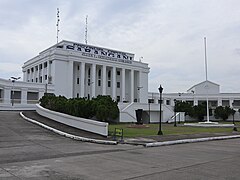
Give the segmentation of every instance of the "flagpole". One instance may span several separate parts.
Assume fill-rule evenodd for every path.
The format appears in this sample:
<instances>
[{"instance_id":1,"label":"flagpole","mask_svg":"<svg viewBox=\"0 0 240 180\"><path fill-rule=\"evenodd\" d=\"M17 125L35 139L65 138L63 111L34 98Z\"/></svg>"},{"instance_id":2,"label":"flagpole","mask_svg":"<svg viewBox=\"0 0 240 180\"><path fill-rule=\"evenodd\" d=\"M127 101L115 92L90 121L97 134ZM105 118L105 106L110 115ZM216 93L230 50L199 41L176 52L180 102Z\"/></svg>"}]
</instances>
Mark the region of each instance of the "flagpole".
<instances>
[{"instance_id":1,"label":"flagpole","mask_svg":"<svg viewBox=\"0 0 240 180\"><path fill-rule=\"evenodd\" d=\"M209 88L207 84L208 82L207 66L207 54L206 50L207 52L206 47L206 37L204 37L204 41L205 53L205 66L206 80L206 87L205 85L206 90L206 94L207 108L207 123L209 123L210 122L209 117L209 111L208 96L208 88Z\"/></svg>"}]
</instances>

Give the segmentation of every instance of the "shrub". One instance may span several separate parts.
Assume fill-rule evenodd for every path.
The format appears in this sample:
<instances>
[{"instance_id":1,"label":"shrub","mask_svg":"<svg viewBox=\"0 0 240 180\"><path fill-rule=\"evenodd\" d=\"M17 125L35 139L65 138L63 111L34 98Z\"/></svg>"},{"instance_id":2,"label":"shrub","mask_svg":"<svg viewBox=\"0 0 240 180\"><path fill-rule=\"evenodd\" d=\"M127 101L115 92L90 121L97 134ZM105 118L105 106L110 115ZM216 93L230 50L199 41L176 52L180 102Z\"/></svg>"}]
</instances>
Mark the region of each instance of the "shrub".
<instances>
[{"instance_id":1,"label":"shrub","mask_svg":"<svg viewBox=\"0 0 240 180\"><path fill-rule=\"evenodd\" d=\"M117 104L117 102L112 100L113 99L109 96L99 96L96 98L91 99L93 100L88 100L84 98L74 98L68 99L64 96L60 96L56 97L55 95L50 95L52 96L46 95L48 96L43 96L40 100L40 104L45 108L55 111L68 114L71 115L84 118L91 118L95 116L98 120L105 121L109 121L115 119L119 116L119 110Z\"/></svg>"},{"instance_id":2,"label":"shrub","mask_svg":"<svg viewBox=\"0 0 240 180\"><path fill-rule=\"evenodd\" d=\"M215 110L214 115L216 119L219 119L220 118L224 120L228 119L229 115L233 114L233 111L230 107L226 106L227 107L218 106Z\"/></svg>"}]
</instances>

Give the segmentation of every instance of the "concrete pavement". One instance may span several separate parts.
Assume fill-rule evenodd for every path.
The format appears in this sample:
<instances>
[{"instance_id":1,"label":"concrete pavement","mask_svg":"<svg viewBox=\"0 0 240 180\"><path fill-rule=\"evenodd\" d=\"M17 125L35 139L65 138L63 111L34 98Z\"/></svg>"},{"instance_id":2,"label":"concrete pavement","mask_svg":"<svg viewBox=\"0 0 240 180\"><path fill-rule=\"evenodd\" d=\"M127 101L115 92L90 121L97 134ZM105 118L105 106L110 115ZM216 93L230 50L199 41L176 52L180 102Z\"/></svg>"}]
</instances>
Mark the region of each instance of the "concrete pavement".
<instances>
[{"instance_id":1,"label":"concrete pavement","mask_svg":"<svg viewBox=\"0 0 240 180\"><path fill-rule=\"evenodd\" d=\"M18 112L0 112L0 179L3 180L27 179L31 180L58 179L64 179L68 180L79 179L93 180L98 179L175 179L183 180L188 179L239 179L240 175L239 166L240 168L240 156L239 152L240 146L240 139L233 139L227 140L175 145L150 148L145 148L141 146L133 146L125 144L121 144L114 146L97 144L75 141L58 135L26 121L21 118Z\"/></svg>"}]
</instances>

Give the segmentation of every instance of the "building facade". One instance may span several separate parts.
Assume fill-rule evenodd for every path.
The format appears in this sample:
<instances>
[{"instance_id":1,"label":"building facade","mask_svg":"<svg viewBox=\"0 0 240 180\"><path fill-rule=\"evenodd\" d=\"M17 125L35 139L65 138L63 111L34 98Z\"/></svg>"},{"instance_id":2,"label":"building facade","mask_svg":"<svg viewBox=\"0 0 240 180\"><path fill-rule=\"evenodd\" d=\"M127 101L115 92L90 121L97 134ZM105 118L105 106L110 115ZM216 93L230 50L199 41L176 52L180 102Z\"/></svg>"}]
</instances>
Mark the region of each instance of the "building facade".
<instances>
[{"instance_id":1,"label":"building facade","mask_svg":"<svg viewBox=\"0 0 240 180\"><path fill-rule=\"evenodd\" d=\"M218 106L228 106L233 109L237 111L240 109L240 93L221 93L220 90L220 85L210 81L204 81L202 82L197 84L188 89L185 93L163 93L163 106L169 107L168 109L172 108L172 111L168 111L162 112L166 114L165 115L164 121L170 121L172 117L174 114L173 108L175 104L175 101L183 101L188 102L194 106L197 105L202 104L202 103L207 101L208 98L208 100L209 108L213 110ZM154 104L158 104L159 102L159 93L153 93L149 92L148 95L148 102ZM236 112L236 116L235 118L240 120L240 117L238 112ZM213 116L210 119L215 120ZM232 118L231 116L230 119Z\"/></svg>"},{"instance_id":2,"label":"building facade","mask_svg":"<svg viewBox=\"0 0 240 180\"><path fill-rule=\"evenodd\" d=\"M68 41L64 40L56 44L41 52L35 57L25 62L22 68L23 74L23 81L19 81L13 82L9 80L0 79L0 110L9 107L23 107L34 108L34 105L46 92L64 96L68 98L75 98L80 97L90 99L102 95L108 95L118 102L120 113L119 122L136 122L136 117L135 110L139 109L143 109L143 123L158 123L160 114L159 107L159 93L154 93L148 92L148 77L149 69L148 64L134 60L134 54L125 52ZM209 108L213 109L218 106L229 106L237 111L240 107L240 93L220 93L220 85L209 81L205 81L191 87L184 93L167 93L163 92L162 117L162 122L171 121L174 114L174 107L175 101L186 101L194 105L205 102L208 97ZM235 117L239 118L239 114Z\"/></svg>"},{"instance_id":3,"label":"building facade","mask_svg":"<svg viewBox=\"0 0 240 180\"><path fill-rule=\"evenodd\" d=\"M33 110L35 109L35 105L44 94L46 92L53 92L54 88L54 86L49 84L48 88L45 84L37 83L33 83L20 81L16 81L1 79L0 77L0 110Z\"/></svg>"},{"instance_id":4,"label":"building facade","mask_svg":"<svg viewBox=\"0 0 240 180\"><path fill-rule=\"evenodd\" d=\"M93 46L67 41L61 41L61 42L49 48L42 52L37 56L24 63L22 70L23 70L23 78L25 82L49 84L54 84L54 93L57 95L62 95L68 98L81 97L89 98L90 99L99 95L110 95L115 100L119 102L134 102L147 103L148 85L148 77L149 69L148 64L137 61L134 60L134 54Z\"/></svg>"}]
</instances>

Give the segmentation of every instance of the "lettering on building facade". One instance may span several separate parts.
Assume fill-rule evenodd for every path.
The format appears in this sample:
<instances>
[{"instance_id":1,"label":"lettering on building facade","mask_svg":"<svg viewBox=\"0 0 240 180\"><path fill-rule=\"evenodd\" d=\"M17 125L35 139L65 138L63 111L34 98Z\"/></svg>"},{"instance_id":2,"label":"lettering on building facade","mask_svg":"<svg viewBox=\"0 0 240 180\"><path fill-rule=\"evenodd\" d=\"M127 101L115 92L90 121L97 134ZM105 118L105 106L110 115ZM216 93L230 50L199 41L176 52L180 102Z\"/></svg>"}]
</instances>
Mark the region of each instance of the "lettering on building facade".
<instances>
[{"instance_id":1,"label":"lettering on building facade","mask_svg":"<svg viewBox=\"0 0 240 180\"><path fill-rule=\"evenodd\" d=\"M91 46L81 44L73 43L73 44L69 45L71 44L66 45L66 49L68 50L72 50L81 52L81 55L86 57L90 57L92 58L108 60L113 61L131 64L133 59L134 59L134 55L128 53L111 50L108 49ZM57 46L57 48L63 48L63 46Z\"/></svg>"}]
</instances>

